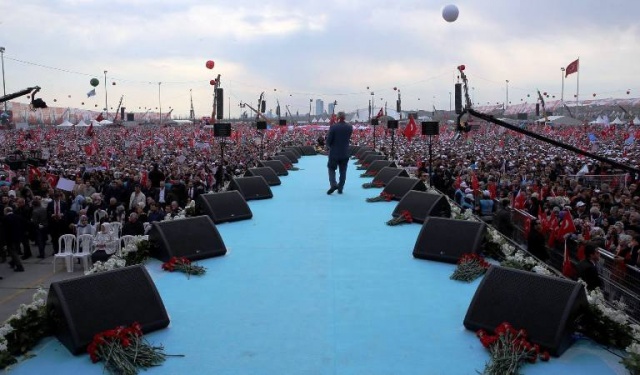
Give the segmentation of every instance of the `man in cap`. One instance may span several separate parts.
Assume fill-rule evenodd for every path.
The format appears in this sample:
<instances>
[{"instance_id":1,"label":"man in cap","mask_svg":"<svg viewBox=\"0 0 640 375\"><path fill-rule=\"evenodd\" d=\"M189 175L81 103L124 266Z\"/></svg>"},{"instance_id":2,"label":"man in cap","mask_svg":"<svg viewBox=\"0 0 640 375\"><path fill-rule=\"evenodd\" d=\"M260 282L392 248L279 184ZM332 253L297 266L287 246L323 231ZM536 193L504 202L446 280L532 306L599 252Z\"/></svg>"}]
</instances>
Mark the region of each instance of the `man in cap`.
<instances>
[{"instance_id":1,"label":"man in cap","mask_svg":"<svg viewBox=\"0 0 640 375\"><path fill-rule=\"evenodd\" d=\"M329 150L327 167L329 175L330 188L326 193L330 195L337 190L339 194L342 194L346 179L346 175L350 154L350 138L353 131L353 127L345 122L345 113L341 111L337 115L338 122L330 127L329 130L326 143ZM339 169L339 181L336 181L336 169Z\"/></svg>"}]
</instances>

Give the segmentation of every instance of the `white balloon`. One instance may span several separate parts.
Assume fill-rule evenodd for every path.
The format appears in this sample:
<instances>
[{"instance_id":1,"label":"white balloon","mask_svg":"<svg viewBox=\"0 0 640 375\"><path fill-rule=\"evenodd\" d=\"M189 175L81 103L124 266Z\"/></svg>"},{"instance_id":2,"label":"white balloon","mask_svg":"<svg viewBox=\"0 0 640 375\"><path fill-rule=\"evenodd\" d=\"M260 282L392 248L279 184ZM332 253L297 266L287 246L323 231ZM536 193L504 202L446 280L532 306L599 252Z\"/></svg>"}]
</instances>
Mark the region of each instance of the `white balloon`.
<instances>
[{"instance_id":1,"label":"white balloon","mask_svg":"<svg viewBox=\"0 0 640 375\"><path fill-rule=\"evenodd\" d=\"M453 22L457 20L459 13L458 7L452 4L449 4L444 7L442 11L442 15L444 19L448 22Z\"/></svg>"}]
</instances>

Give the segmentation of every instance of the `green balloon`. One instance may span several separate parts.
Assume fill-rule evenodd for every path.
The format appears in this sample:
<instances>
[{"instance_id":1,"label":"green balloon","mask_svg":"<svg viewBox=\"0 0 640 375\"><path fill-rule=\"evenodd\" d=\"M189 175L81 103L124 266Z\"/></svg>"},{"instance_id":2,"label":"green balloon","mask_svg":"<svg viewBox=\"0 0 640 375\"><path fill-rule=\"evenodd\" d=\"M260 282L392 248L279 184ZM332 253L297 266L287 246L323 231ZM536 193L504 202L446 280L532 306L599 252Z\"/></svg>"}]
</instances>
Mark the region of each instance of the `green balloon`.
<instances>
[{"instance_id":1,"label":"green balloon","mask_svg":"<svg viewBox=\"0 0 640 375\"><path fill-rule=\"evenodd\" d=\"M92 78L90 81L91 86L95 87L99 85L99 80L96 78Z\"/></svg>"}]
</instances>

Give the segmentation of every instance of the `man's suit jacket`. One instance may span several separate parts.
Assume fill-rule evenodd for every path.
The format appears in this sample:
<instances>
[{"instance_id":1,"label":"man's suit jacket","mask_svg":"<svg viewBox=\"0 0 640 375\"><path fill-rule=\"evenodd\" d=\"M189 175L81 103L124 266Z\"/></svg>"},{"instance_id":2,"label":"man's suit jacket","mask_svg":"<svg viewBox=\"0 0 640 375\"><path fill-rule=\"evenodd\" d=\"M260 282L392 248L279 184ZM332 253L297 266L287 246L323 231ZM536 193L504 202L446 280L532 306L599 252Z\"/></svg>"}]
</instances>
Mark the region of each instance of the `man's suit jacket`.
<instances>
[{"instance_id":1,"label":"man's suit jacket","mask_svg":"<svg viewBox=\"0 0 640 375\"><path fill-rule=\"evenodd\" d=\"M56 222L63 222L66 220L68 208L66 201L60 200L60 214L61 218ZM52 220L53 222L52 214L53 216L55 211L54 203L55 205L55 200L53 200L47 204L47 216L49 219L51 224Z\"/></svg>"},{"instance_id":2,"label":"man's suit jacket","mask_svg":"<svg viewBox=\"0 0 640 375\"><path fill-rule=\"evenodd\" d=\"M578 263L577 268L578 277L585 281L587 284L587 289L592 290L598 287L602 288L602 283L599 277L597 269L595 265L589 260L585 259Z\"/></svg>"},{"instance_id":3,"label":"man's suit jacket","mask_svg":"<svg viewBox=\"0 0 640 375\"><path fill-rule=\"evenodd\" d=\"M349 148L351 136L353 131L353 127L343 121L342 121L330 126L327 138L327 147L329 147L329 159L336 160L342 160L350 158L350 152Z\"/></svg>"}]
</instances>

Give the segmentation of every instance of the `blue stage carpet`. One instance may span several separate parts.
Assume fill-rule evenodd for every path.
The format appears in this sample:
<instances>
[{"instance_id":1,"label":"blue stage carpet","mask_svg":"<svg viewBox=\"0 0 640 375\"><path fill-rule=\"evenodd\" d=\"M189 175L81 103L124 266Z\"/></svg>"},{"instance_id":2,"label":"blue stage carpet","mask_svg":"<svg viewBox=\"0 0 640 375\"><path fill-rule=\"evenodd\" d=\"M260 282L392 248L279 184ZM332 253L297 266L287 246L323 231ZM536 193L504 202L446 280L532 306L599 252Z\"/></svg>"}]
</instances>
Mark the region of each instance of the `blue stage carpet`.
<instances>
[{"instance_id":1,"label":"blue stage carpet","mask_svg":"<svg viewBox=\"0 0 640 375\"><path fill-rule=\"evenodd\" d=\"M463 318L480 280L468 284L449 280L454 265L414 259L411 252L421 227L417 223L391 227L386 225L397 202L366 203L365 198L379 195L380 189L362 189L361 184L371 180L358 177L362 173L351 163L344 194L327 196L328 182L325 156L309 156L300 158L299 169L282 178L282 185L273 187L274 199L249 201L254 219L217 225L229 252L226 256L200 261L208 270L204 276L187 278L184 274L163 272L157 260L149 261L147 267L159 290L171 319L169 328L146 335L152 343L163 344L168 354L184 354L185 358L170 358L160 367L149 369L148 374L280 375L285 374L395 375L454 374L474 374L482 370L489 356L473 332L463 328ZM550 362L523 366L524 374L627 374L617 357L589 342L579 341L559 358L552 358ZM103 374L102 364L92 364L88 355L74 357L54 338L48 338L33 351L36 356L15 366L10 374Z\"/></svg>"}]
</instances>

